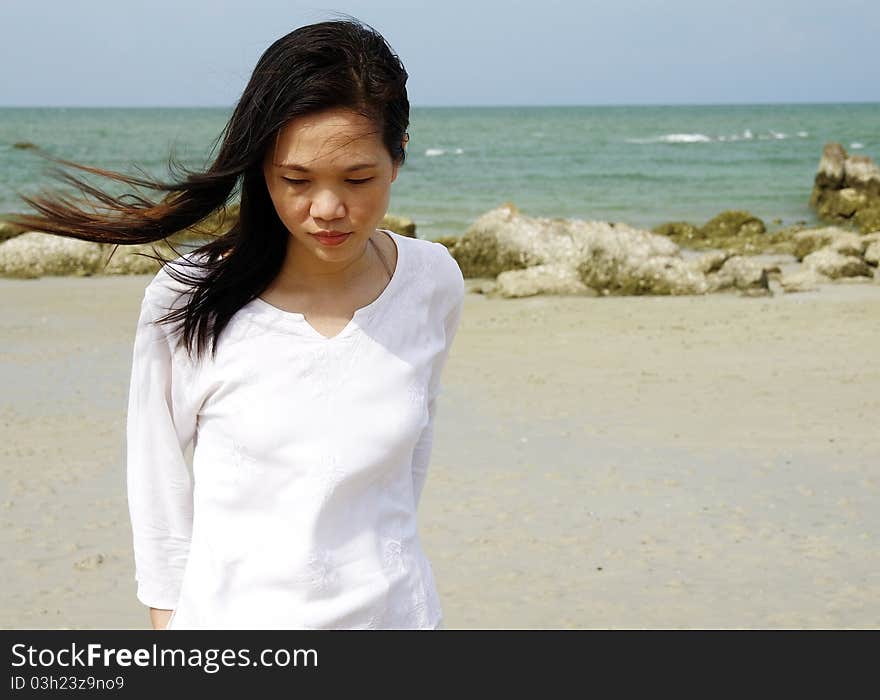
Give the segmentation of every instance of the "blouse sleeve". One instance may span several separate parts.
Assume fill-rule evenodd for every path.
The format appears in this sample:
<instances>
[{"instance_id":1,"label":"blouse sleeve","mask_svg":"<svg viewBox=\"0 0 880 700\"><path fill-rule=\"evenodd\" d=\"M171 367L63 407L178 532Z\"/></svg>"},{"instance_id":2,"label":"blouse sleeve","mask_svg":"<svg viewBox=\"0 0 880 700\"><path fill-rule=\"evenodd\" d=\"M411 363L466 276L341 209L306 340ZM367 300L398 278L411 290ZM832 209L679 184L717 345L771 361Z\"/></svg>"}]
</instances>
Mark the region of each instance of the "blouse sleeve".
<instances>
[{"instance_id":1,"label":"blouse sleeve","mask_svg":"<svg viewBox=\"0 0 880 700\"><path fill-rule=\"evenodd\" d=\"M420 435L415 447L412 464L412 476L415 506L418 507L426 479L433 443L437 398L442 391L441 377L461 320L464 297L464 280L458 265L453 261L455 278L453 292L454 304L444 320L445 340L444 347L437 357L433 366L428 388L427 402L428 410L428 420Z\"/></svg>"},{"instance_id":2,"label":"blouse sleeve","mask_svg":"<svg viewBox=\"0 0 880 700\"><path fill-rule=\"evenodd\" d=\"M185 367L176 359L165 325L151 323L160 316L145 295L135 335L126 429L126 460L127 490L132 531L138 599L150 608L175 609L179 597L183 575L188 556L192 530L192 482L184 454L195 433L197 412L188 397Z\"/></svg>"}]
</instances>

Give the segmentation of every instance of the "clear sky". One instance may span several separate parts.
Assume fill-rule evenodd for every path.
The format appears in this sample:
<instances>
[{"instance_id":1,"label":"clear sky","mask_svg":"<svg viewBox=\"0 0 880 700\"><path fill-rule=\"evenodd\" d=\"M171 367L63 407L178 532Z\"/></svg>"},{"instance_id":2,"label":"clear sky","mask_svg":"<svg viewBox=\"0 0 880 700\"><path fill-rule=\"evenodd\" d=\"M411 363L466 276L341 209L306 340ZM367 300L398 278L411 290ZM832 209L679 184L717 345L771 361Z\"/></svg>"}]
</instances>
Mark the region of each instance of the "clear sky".
<instances>
[{"instance_id":1,"label":"clear sky","mask_svg":"<svg viewBox=\"0 0 880 700\"><path fill-rule=\"evenodd\" d=\"M875 0L637 0L543 0L519 3L514 0L414 0L406 1L358 0L329 5L277 0L0 0L0 106L233 106L260 55L274 40L301 25L332 18L333 11L349 13L379 29L400 56L410 75L408 90L412 106L487 105L705 104L805 102L880 102L878 38L880 34L880 3Z\"/></svg>"}]
</instances>

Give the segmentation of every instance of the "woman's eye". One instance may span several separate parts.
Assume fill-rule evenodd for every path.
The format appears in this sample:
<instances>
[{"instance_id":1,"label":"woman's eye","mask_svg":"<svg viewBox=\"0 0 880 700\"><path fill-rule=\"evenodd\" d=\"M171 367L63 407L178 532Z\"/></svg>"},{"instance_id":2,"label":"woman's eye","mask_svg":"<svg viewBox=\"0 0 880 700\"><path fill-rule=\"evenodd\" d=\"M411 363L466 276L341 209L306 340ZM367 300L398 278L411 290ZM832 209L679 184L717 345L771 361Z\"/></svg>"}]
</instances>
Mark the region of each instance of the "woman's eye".
<instances>
[{"instance_id":1,"label":"woman's eye","mask_svg":"<svg viewBox=\"0 0 880 700\"><path fill-rule=\"evenodd\" d=\"M365 178L363 179L350 179L346 180L346 182L357 185L364 184L374 178ZM287 182L296 185L300 185L308 183L308 180L286 178L282 178Z\"/></svg>"}]
</instances>

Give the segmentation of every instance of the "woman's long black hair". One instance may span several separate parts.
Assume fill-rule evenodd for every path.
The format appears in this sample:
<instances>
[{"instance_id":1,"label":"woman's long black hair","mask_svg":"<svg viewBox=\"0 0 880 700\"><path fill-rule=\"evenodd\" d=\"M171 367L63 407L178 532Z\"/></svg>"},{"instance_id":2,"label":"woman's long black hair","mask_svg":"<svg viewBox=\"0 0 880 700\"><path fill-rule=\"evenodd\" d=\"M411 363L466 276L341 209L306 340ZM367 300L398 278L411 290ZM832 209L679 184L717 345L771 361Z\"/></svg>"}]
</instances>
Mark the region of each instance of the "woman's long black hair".
<instances>
[{"instance_id":1,"label":"woman's long black hair","mask_svg":"<svg viewBox=\"0 0 880 700\"><path fill-rule=\"evenodd\" d=\"M409 103L406 89L407 73L399 58L377 30L345 14L343 19L302 26L275 41L260 58L230 118L214 145L222 138L222 145L212 164L203 173L176 166L183 176L175 176L173 155L168 159L173 181L163 182L149 177L139 178L44 155L54 162L166 194L158 202L132 193L116 198L57 168L53 174L74 185L84 196L91 195L104 205L105 212L61 196L19 197L42 214L6 217L15 224L48 233L94 242L126 245L156 242L196 225L225 207L241 178L239 220L229 231L196 249L181 265L200 267L200 272L192 276L173 269L173 261L164 269L191 292L186 303L157 320L182 325L180 338L190 356L201 357L210 342L215 355L219 335L235 312L264 291L279 273L285 257L289 233L277 215L264 179L261 165L266 148L274 147L275 135L291 118L332 108L349 108L376 123L393 161L402 164L406 158L403 143L409 122ZM162 264L170 263L153 248L155 255L140 252Z\"/></svg>"}]
</instances>

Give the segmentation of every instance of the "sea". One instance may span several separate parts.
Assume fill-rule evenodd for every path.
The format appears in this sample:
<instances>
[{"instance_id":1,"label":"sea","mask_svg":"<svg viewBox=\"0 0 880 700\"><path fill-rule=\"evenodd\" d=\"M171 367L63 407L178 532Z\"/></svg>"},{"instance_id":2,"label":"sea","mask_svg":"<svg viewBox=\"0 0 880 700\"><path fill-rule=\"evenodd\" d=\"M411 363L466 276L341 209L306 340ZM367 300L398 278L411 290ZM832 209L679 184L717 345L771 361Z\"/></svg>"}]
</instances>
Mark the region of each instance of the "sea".
<instances>
[{"instance_id":1,"label":"sea","mask_svg":"<svg viewBox=\"0 0 880 700\"><path fill-rule=\"evenodd\" d=\"M772 226L817 222L807 203L823 145L839 141L850 154L864 154L880 161L880 103L802 104L631 106L412 107L407 158L392 189L389 212L414 219L419 237L460 236L481 213L511 201L526 215L620 222L647 229L668 221L687 221L699 226L725 209L746 209ZM88 165L167 178L169 155L190 169L205 168L216 153L215 142L231 114L231 108L0 108L0 213L30 211L18 195L52 191L69 192L69 186L49 176L51 164L29 149L14 148L16 142L31 142L52 155ZM117 195L126 191L117 185L86 174L86 179Z\"/></svg>"}]
</instances>

